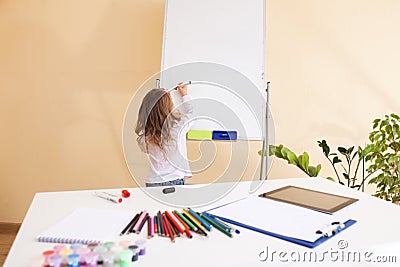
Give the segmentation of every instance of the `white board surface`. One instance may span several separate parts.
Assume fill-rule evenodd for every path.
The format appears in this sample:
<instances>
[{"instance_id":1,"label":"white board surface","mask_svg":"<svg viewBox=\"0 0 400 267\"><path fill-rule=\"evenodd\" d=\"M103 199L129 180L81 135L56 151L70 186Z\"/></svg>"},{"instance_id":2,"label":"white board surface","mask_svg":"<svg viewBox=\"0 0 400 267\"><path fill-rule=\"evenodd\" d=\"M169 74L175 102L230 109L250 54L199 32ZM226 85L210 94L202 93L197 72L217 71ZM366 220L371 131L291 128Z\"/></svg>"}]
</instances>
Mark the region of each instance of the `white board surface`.
<instances>
[{"instance_id":1,"label":"white board surface","mask_svg":"<svg viewBox=\"0 0 400 267\"><path fill-rule=\"evenodd\" d=\"M265 128L265 120L266 104L264 75L265 65L265 0L167 0L165 13L162 61L161 86L167 89L171 88L179 82L192 80L194 84L190 86L189 92L193 97L194 114L195 122L191 129L210 130L237 130L239 139L256 140L263 139ZM175 104L179 107L179 98L176 92L172 93Z\"/></svg>"}]
</instances>

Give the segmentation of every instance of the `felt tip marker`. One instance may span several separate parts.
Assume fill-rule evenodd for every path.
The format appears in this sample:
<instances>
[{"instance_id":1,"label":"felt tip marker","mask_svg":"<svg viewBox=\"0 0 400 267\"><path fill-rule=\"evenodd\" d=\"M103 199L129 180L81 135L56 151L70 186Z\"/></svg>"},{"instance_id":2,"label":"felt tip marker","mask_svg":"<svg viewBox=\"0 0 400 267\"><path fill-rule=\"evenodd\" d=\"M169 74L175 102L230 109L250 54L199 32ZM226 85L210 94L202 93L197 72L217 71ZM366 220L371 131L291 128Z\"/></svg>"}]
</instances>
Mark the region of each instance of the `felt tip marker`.
<instances>
[{"instance_id":1,"label":"felt tip marker","mask_svg":"<svg viewBox=\"0 0 400 267\"><path fill-rule=\"evenodd\" d=\"M115 203L117 203L117 204L122 202L122 198L116 195L111 194L106 192L95 191L94 194L95 196L111 201Z\"/></svg>"},{"instance_id":2,"label":"felt tip marker","mask_svg":"<svg viewBox=\"0 0 400 267\"><path fill-rule=\"evenodd\" d=\"M192 84L192 82L190 81L186 82L185 82L181 84L180 84L173 89L177 90L179 85L180 86L182 87L185 86Z\"/></svg>"}]
</instances>

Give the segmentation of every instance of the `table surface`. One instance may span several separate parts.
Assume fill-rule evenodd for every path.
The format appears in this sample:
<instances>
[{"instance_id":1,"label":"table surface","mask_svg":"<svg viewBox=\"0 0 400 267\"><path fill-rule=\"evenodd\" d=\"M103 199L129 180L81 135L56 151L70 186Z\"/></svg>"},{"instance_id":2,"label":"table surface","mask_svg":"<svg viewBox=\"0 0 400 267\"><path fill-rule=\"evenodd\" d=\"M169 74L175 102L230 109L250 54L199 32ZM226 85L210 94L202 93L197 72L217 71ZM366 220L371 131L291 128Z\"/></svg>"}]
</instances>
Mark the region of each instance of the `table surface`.
<instances>
[{"instance_id":1,"label":"table surface","mask_svg":"<svg viewBox=\"0 0 400 267\"><path fill-rule=\"evenodd\" d=\"M357 223L313 249L308 248L240 227L241 233L230 238L215 230L210 233L208 237L203 237L196 234L190 239L183 237L177 238L175 243L171 243L169 239L157 236L147 240L147 254L140 257L139 262L141 266L155 266L161 264L167 266L255 266L267 265L272 266L294 264L307 266L311 264L338 265L382 266L381 262L386 261L385 266L399 265L400 259L400 207L355 190L321 178L295 178L291 179L268 180L261 184L256 193L262 193L288 185L292 185L355 198L360 200L334 214L356 220ZM40 253L51 248L55 244L35 242L35 237L78 207L84 207L131 210L133 214L146 209L150 214L154 214L159 210L172 210L176 208L161 203L148 195L139 188L128 189L132 196L121 204L117 204L94 196L92 190L37 193L34 198L8 255L4 266L13 267L41 266L42 257ZM250 182L239 182L230 193L215 202L194 210L203 210L236 200L248 195ZM122 239L134 240L147 237L145 231L138 235L132 234ZM113 193L121 192L121 189L101 190ZM161 188L151 188L155 194L161 193ZM181 187L176 187L175 197L179 196ZM115 241L119 241L122 237L116 237ZM211 186L219 187L218 183ZM351 255L361 255L360 258ZM341 248L345 244L347 248ZM275 214L268 214L267 217Z\"/></svg>"}]
</instances>

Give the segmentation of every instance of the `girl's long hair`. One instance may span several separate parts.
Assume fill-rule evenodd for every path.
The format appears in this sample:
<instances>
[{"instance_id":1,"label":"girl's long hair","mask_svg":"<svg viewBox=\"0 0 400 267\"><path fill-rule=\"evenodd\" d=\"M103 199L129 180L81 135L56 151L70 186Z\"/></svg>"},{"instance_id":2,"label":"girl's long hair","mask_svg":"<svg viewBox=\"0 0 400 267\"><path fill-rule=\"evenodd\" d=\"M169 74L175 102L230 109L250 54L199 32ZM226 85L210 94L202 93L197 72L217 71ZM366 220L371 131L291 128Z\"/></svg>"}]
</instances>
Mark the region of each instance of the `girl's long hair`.
<instances>
[{"instance_id":1,"label":"girl's long hair","mask_svg":"<svg viewBox=\"0 0 400 267\"><path fill-rule=\"evenodd\" d=\"M170 132L171 130L181 118L180 112L173 112L174 108L173 102L169 93L163 89L153 89L148 92L144 98L140 107L135 131L138 136L137 140L139 143L144 142L147 152L148 145L151 143L156 145L164 151L164 146L171 138Z\"/></svg>"}]
</instances>

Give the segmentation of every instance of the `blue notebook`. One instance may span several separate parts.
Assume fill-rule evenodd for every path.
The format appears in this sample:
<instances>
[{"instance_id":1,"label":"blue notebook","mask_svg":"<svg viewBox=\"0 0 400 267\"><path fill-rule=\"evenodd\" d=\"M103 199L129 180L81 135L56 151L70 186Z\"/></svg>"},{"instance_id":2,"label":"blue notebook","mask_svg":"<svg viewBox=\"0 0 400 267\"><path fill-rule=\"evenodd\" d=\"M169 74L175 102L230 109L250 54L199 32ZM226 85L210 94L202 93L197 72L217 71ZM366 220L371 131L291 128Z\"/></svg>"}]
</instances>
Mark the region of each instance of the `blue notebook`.
<instances>
[{"instance_id":1,"label":"blue notebook","mask_svg":"<svg viewBox=\"0 0 400 267\"><path fill-rule=\"evenodd\" d=\"M265 198L253 196L248 197L219 207L207 211L207 213L220 219L226 222L287 241L307 247L313 248L326 241L357 222L349 218L344 218L294 205Z\"/></svg>"}]
</instances>

